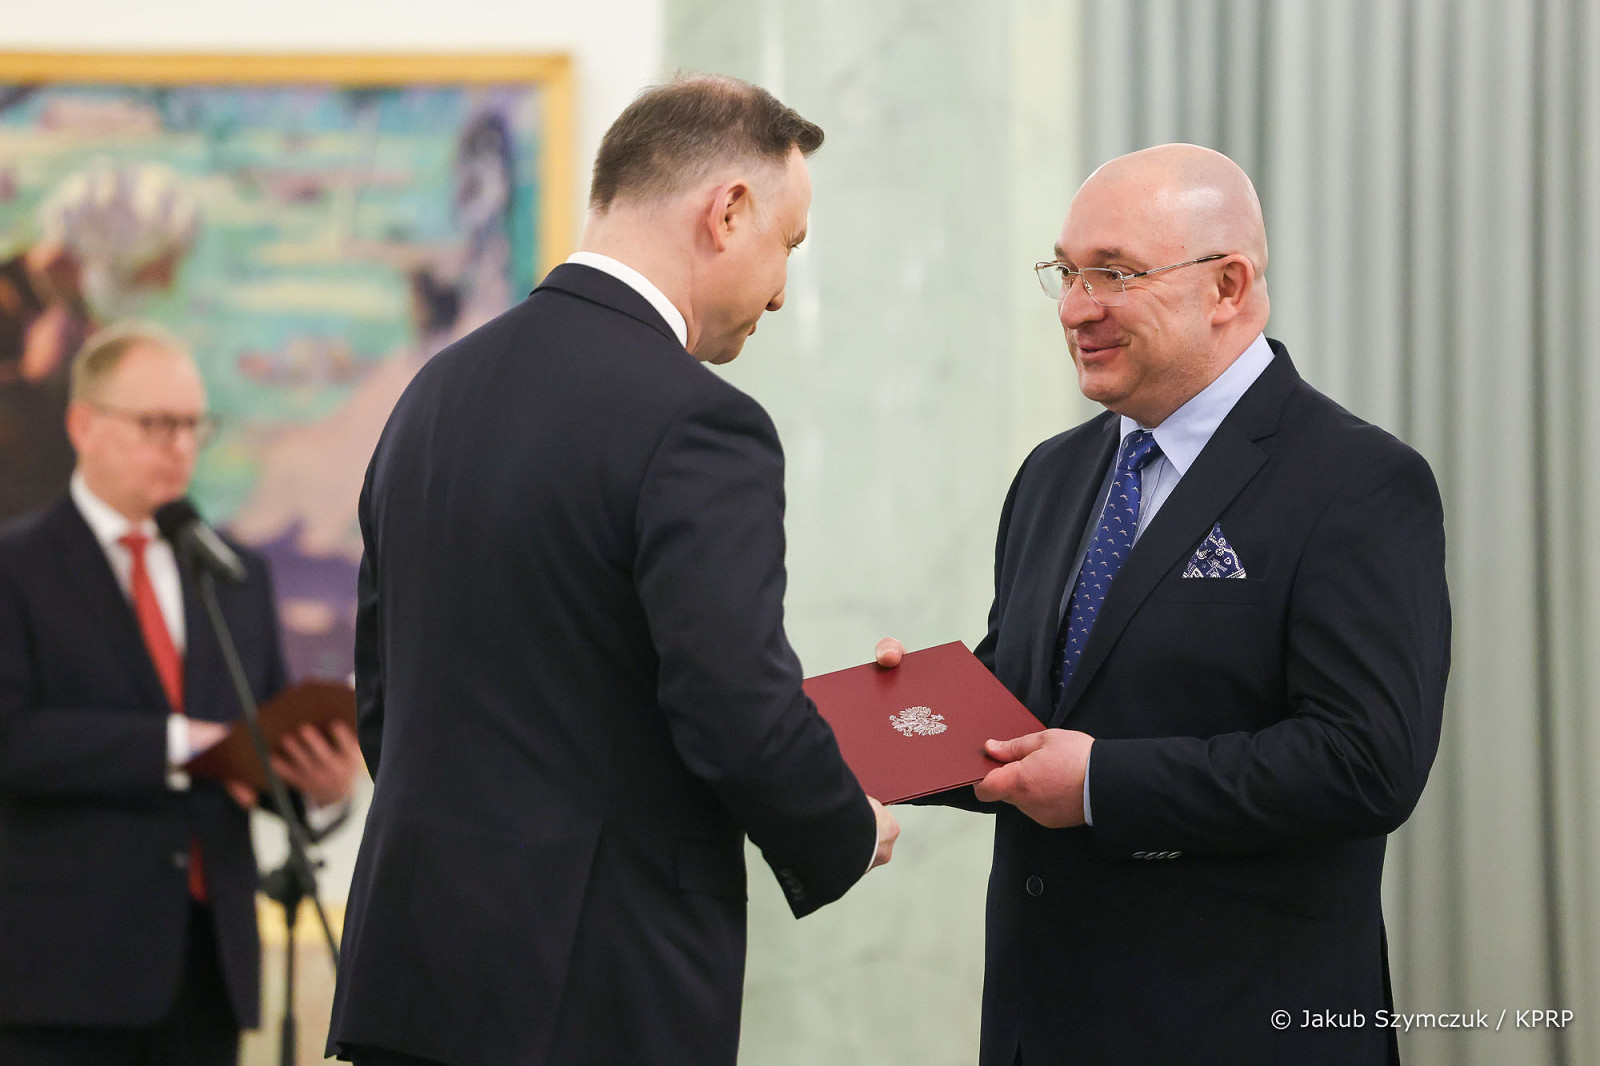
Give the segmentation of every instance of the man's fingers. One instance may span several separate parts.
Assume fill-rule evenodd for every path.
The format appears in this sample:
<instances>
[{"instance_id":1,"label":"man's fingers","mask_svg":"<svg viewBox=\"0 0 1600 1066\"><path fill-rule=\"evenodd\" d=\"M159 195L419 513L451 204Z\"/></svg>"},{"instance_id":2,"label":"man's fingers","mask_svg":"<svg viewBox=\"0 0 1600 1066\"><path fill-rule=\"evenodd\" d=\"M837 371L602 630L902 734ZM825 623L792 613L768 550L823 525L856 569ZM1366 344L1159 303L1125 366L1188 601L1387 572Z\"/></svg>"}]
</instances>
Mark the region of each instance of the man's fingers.
<instances>
[{"instance_id":1,"label":"man's fingers","mask_svg":"<svg viewBox=\"0 0 1600 1066\"><path fill-rule=\"evenodd\" d=\"M890 637L885 637L878 642L875 648L875 659L878 665L887 668L892 668L898 666L904 656L905 650L902 644L897 639Z\"/></svg>"},{"instance_id":2,"label":"man's fingers","mask_svg":"<svg viewBox=\"0 0 1600 1066\"><path fill-rule=\"evenodd\" d=\"M895 843L901 830L897 820L884 805L874 798L868 797L877 820L878 844L872 864L872 868L883 865L890 861Z\"/></svg>"},{"instance_id":3,"label":"man's fingers","mask_svg":"<svg viewBox=\"0 0 1600 1066\"><path fill-rule=\"evenodd\" d=\"M230 795L239 806L248 810L255 808L257 801L257 795L254 789L246 783L236 780L225 781L225 786Z\"/></svg>"},{"instance_id":4,"label":"man's fingers","mask_svg":"<svg viewBox=\"0 0 1600 1066\"><path fill-rule=\"evenodd\" d=\"M293 762L281 755L274 753L269 760L274 771L289 785L296 788L300 787L302 783L302 776L298 764Z\"/></svg>"},{"instance_id":5,"label":"man's fingers","mask_svg":"<svg viewBox=\"0 0 1600 1066\"><path fill-rule=\"evenodd\" d=\"M308 762L309 754L305 741L298 732L290 732L285 734L279 739L278 750L274 753L286 761L298 765L304 765Z\"/></svg>"},{"instance_id":6,"label":"man's fingers","mask_svg":"<svg viewBox=\"0 0 1600 1066\"><path fill-rule=\"evenodd\" d=\"M998 761L1008 763L1021 759L1042 747L1049 731L1040 731L1008 740L986 740L985 749L987 754Z\"/></svg>"},{"instance_id":7,"label":"man's fingers","mask_svg":"<svg viewBox=\"0 0 1600 1066\"><path fill-rule=\"evenodd\" d=\"M190 718L187 722L188 740L191 756L196 755L214 746L225 738L232 729L228 724Z\"/></svg>"},{"instance_id":8,"label":"man's fingers","mask_svg":"<svg viewBox=\"0 0 1600 1066\"><path fill-rule=\"evenodd\" d=\"M1012 763L989 772L975 787L975 795L980 802L1011 801L1019 789L1021 774L1021 769Z\"/></svg>"},{"instance_id":9,"label":"man's fingers","mask_svg":"<svg viewBox=\"0 0 1600 1066\"><path fill-rule=\"evenodd\" d=\"M335 720L329 728L328 734L334 747L339 750L347 753L356 751L358 747L358 739L349 724L342 720Z\"/></svg>"},{"instance_id":10,"label":"man's fingers","mask_svg":"<svg viewBox=\"0 0 1600 1066\"><path fill-rule=\"evenodd\" d=\"M301 727L296 735L302 747L299 754L303 758L313 758L321 763L334 761L335 753L326 736L320 728L308 724Z\"/></svg>"}]
</instances>

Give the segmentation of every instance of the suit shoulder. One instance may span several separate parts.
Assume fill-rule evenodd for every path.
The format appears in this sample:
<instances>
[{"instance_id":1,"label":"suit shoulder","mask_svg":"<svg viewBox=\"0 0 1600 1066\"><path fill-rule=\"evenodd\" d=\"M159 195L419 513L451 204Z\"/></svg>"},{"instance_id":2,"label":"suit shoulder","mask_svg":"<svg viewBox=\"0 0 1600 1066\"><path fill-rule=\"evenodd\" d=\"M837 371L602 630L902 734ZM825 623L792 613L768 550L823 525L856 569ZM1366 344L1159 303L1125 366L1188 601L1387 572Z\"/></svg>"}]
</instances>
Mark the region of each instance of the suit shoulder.
<instances>
[{"instance_id":1,"label":"suit shoulder","mask_svg":"<svg viewBox=\"0 0 1600 1066\"><path fill-rule=\"evenodd\" d=\"M1050 437L1035 446L1022 463L1018 472L1019 480L1031 471L1056 468L1059 464L1073 464L1088 454L1093 454L1104 446L1109 425L1119 417L1108 411L1093 417L1079 425Z\"/></svg>"},{"instance_id":2,"label":"suit shoulder","mask_svg":"<svg viewBox=\"0 0 1600 1066\"><path fill-rule=\"evenodd\" d=\"M0 551L8 553L26 548L39 539L39 530L44 512L35 512L11 518L0 524Z\"/></svg>"},{"instance_id":3,"label":"suit shoulder","mask_svg":"<svg viewBox=\"0 0 1600 1066\"><path fill-rule=\"evenodd\" d=\"M1286 403L1279 431L1287 437L1295 451L1303 454L1331 484L1358 487L1380 484L1401 476L1422 478L1432 485L1435 480L1430 464L1419 451L1389 431L1358 416L1308 384L1301 382Z\"/></svg>"},{"instance_id":4,"label":"suit shoulder","mask_svg":"<svg viewBox=\"0 0 1600 1066\"><path fill-rule=\"evenodd\" d=\"M58 536L58 525L61 520L59 505L19 516L0 524L0 559L9 562L29 557L35 553L48 547Z\"/></svg>"},{"instance_id":5,"label":"suit shoulder","mask_svg":"<svg viewBox=\"0 0 1600 1066\"><path fill-rule=\"evenodd\" d=\"M472 371L493 363L513 367L516 378L556 389L561 396L590 398L622 420L638 423L684 407L704 406L760 409L758 404L693 357L671 335L633 315L562 289L547 286L439 353L419 374L437 382L474 380ZM497 375L485 374L479 380L500 380Z\"/></svg>"}]
</instances>

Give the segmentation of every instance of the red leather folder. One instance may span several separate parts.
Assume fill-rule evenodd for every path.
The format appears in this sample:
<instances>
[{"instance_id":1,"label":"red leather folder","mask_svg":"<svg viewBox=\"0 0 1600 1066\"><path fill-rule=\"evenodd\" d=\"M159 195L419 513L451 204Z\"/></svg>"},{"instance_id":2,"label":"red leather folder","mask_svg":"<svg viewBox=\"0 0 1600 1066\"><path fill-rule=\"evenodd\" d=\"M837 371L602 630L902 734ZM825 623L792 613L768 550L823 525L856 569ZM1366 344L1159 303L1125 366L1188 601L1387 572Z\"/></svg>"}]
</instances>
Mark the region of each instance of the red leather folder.
<instances>
[{"instance_id":1,"label":"red leather folder","mask_svg":"<svg viewBox=\"0 0 1600 1066\"><path fill-rule=\"evenodd\" d=\"M813 677L804 681L804 689L833 728L843 755L867 793L885 803L893 803L973 783L1001 764L988 757L982 748L986 739L1009 739L1045 728L959 641L906 654L899 666L888 670L874 663Z\"/></svg>"},{"instance_id":2,"label":"red leather folder","mask_svg":"<svg viewBox=\"0 0 1600 1066\"><path fill-rule=\"evenodd\" d=\"M259 707L259 719L264 737L270 749L276 752L284 736L307 723L328 729L336 719L344 721L354 730L356 723L355 692L349 685L335 682L308 680L289 687ZM239 780L259 790L266 787L266 779L245 726L239 721L222 741L190 760L185 769L193 775L223 780Z\"/></svg>"}]
</instances>

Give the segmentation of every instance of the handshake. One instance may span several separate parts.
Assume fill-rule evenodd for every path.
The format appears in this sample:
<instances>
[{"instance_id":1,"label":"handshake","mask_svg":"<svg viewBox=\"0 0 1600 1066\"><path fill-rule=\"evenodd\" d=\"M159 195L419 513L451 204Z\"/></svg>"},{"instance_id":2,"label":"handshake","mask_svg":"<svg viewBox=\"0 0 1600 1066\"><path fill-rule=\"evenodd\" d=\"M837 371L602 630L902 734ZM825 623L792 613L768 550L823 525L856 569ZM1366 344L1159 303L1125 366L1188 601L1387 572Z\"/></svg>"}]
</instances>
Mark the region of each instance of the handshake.
<instances>
[{"instance_id":1,"label":"handshake","mask_svg":"<svg viewBox=\"0 0 1600 1066\"><path fill-rule=\"evenodd\" d=\"M1066 828L1086 823L1086 781L1093 738L1079 731L1044 728L1003 740L990 738L983 743L983 754L997 764L973 784L975 798L984 803L1010 803L1039 824L1049 828ZM888 863L900 831L898 822L881 801L868 796L877 817L878 845L871 868ZM907 655L904 646L895 638L884 638L876 645L874 658L878 668L896 669Z\"/></svg>"}]
</instances>

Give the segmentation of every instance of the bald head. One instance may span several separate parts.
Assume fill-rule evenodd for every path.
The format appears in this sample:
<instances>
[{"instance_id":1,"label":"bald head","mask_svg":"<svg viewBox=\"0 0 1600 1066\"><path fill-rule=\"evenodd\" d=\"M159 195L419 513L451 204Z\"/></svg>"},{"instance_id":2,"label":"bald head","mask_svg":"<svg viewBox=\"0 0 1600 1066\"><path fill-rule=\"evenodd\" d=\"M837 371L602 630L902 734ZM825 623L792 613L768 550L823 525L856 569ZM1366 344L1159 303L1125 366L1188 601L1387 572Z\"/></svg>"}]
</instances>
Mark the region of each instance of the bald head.
<instances>
[{"instance_id":1,"label":"bald head","mask_svg":"<svg viewBox=\"0 0 1600 1066\"><path fill-rule=\"evenodd\" d=\"M1267 248L1260 202L1249 179L1235 163L1216 151L1189 144L1167 144L1122 156L1105 164L1087 178L1074 197L1056 247L1056 260L1070 268L1104 270L1125 276L1126 288L1099 275L1103 293L1097 297L1080 284L1064 285L1057 309L1087 397L1152 428L1217 378L1262 333L1270 312L1264 276Z\"/></svg>"},{"instance_id":2,"label":"bald head","mask_svg":"<svg viewBox=\"0 0 1600 1066\"><path fill-rule=\"evenodd\" d=\"M1160 226L1159 233L1181 240L1187 248L1206 248L1197 254L1236 252L1251 258L1259 275L1267 266L1267 245L1261 205L1251 180L1235 162L1215 150L1191 144L1175 143L1146 148L1111 160L1091 174L1078 193L1104 193L1136 199L1149 208L1150 221Z\"/></svg>"}]
</instances>

